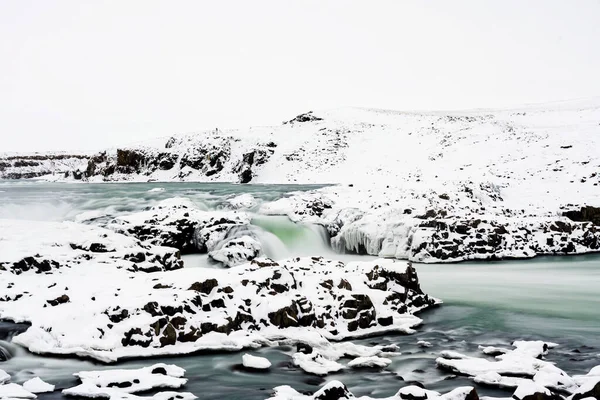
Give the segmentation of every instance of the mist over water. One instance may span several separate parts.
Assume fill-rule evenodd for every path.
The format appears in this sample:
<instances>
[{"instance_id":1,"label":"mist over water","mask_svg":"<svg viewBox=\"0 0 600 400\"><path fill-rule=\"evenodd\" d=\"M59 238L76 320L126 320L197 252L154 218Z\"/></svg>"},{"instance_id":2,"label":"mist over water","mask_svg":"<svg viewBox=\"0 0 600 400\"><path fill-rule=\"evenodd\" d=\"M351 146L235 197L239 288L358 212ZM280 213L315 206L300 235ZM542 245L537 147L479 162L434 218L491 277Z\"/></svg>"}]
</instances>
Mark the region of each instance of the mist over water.
<instances>
[{"instance_id":1,"label":"mist over water","mask_svg":"<svg viewBox=\"0 0 600 400\"><path fill-rule=\"evenodd\" d=\"M175 197L185 197L194 202L201 210L224 209L227 200L243 193L250 193L260 202L275 200L292 191L312 190L324 185L247 185L216 183L104 183L98 184L76 183L54 183L26 181L0 181L0 218L52 221L77 220L77 216L83 213L93 213L98 216L113 217L143 210L156 204L162 200Z\"/></svg>"},{"instance_id":2,"label":"mist over water","mask_svg":"<svg viewBox=\"0 0 600 400\"><path fill-rule=\"evenodd\" d=\"M415 264L424 292L444 300L444 305L419 315L425 321L414 335L390 335L353 341L362 344L397 344L402 354L394 357L391 366L385 371L348 370L327 376L325 380L340 379L357 395L390 396L414 380L433 390L446 391L461 385L474 385L468 378L451 376L435 367L435 359L442 350L454 350L473 355L479 355L478 345L509 346L515 339L540 339L560 343L559 347L550 352L548 358L571 375L585 373L600 362L600 255L561 257L541 257L530 260L461 263L457 264ZM187 197L204 210L221 210L230 198L243 193L251 193L259 203L274 200L292 191L312 189L316 186L171 183L149 184L60 184L24 182L0 182L0 218L9 218L54 221L108 218L145 209L166 198ZM274 366L269 374L257 375L232 369L241 359L243 352L208 354L172 358L126 361L118 364L122 369L146 366L161 361L176 364L186 369L189 382L185 389L205 399L267 399L272 387L288 384L299 390L316 391L324 380L304 373L289 363L295 347L282 347L246 351L268 357ZM319 225L297 224L283 216L258 215L254 207L251 226L232 231L231 235L253 234L261 242L266 256L276 259L300 256L323 256L346 261L375 259L367 256L335 254L329 246L327 231ZM10 338L27 327L0 322L0 361L0 368L11 374L14 382L20 383L34 376L39 376L62 389L78 383L71 374L78 371L112 367L75 359L36 356L11 343ZM206 254L184 255L185 266L191 268L223 268L220 264L210 262ZM478 386L479 394L509 397L512 393ZM417 340L430 341L434 347L423 349L417 346ZM40 395L41 399L62 398L59 392Z\"/></svg>"}]
</instances>

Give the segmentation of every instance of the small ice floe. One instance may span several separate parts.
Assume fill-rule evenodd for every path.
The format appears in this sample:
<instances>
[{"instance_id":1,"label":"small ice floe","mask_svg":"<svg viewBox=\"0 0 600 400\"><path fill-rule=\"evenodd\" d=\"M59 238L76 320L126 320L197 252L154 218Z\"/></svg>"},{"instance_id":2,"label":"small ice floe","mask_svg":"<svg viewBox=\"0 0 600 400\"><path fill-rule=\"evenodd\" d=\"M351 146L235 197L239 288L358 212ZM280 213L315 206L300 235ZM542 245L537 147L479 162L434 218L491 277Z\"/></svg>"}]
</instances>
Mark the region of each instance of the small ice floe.
<instances>
[{"instance_id":1,"label":"small ice floe","mask_svg":"<svg viewBox=\"0 0 600 400\"><path fill-rule=\"evenodd\" d=\"M153 188L148 190L147 192L150 193L156 193L165 192L166 189L162 187L156 187L158 188Z\"/></svg>"},{"instance_id":2,"label":"small ice floe","mask_svg":"<svg viewBox=\"0 0 600 400\"><path fill-rule=\"evenodd\" d=\"M4 371L5 370L0 369L0 385L3 384L8 383L10 380L10 375Z\"/></svg>"},{"instance_id":3,"label":"small ice floe","mask_svg":"<svg viewBox=\"0 0 600 400\"><path fill-rule=\"evenodd\" d=\"M427 348L432 347L432 344L430 342L422 340L419 340L417 343L418 346L422 348Z\"/></svg>"},{"instance_id":4,"label":"small ice floe","mask_svg":"<svg viewBox=\"0 0 600 400\"><path fill-rule=\"evenodd\" d=\"M121 394L127 394L150 390L157 388L180 388L188 381L183 377L185 370L174 365L169 365L160 363L147 367L136 369L121 369L97 371L86 371L73 374L80 379L82 383L76 387L65 389L61 392L66 395L88 397L112 397Z\"/></svg>"},{"instance_id":5,"label":"small ice floe","mask_svg":"<svg viewBox=\"0 0 600 400\"><path fill-rule=\"evenodd\" d=\"M7 383L0 386L0 399L34 399L38 396L25 389L20 385L13 383Z\"/></svg>"},{"instance_id":6,"label":"small ice floe","mask_svg":"<svg viewBox=\"0 0 600 400\"><path fill-rule=\"evenodd\" d=\"M23 388L28 391L35 394L40 393L53 392L55 388L55 385L50 384L44 381L39 377L35 377L23 383Z\"/></svg>"},{"instance_id":7,"label":"small ice floe","mask_svg":"<svg viewBox=\"0 0 600 400\"><path fill-rule=\"evenodd\" d=\"M325 375L342 370L344 366L338 362L326 358L315 350L311 354L297 353L293 354L293 363L308 373L316 375Z\"/></svg>"},{"instance_id":8,"label":"small ice floe","mask_svg":"<svg viewBox=\"0 0 600 400\"><path fill-rule=\"evenodd\" d=\"M271 368L271 362L267 359L263 357L254 356L249 354L244 354L242 357L242 363L244 367L248 369L261 370L265 370Z\"/></svg>"},{"instance_id":9,"label":"small ice floe","mask_svg":"<svg viewBox=\"0 0 600 400\"><path fill-rule=\"evenodd\" d=\"M368 367L375 368L384 368L390 365L392 362L390 359L381 357L373 356L368 357L358 357L348 362L347 366L354 368L364 368Z\"/></svg>"}]
</instances>

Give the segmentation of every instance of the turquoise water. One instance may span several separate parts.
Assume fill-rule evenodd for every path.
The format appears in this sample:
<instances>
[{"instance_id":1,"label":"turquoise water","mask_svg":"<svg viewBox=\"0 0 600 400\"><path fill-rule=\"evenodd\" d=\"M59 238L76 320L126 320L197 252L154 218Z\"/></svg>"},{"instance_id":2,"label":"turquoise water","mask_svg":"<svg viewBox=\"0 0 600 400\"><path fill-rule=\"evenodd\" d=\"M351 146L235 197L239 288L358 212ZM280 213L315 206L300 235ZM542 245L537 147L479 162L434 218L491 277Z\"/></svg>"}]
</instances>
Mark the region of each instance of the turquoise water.
<instances>
[{"instance_id":1,"label":"turquoise water","mask_svg":"<svg viewBox=\"0 0 600 400\"><path fill-rule=\"evenodd\" d=\"M441 350L455 350L477 356L477 345L493 345L508 346L515 339L541 339L560 343L559 347L551 351L548 358L570 374L584 373L600 362L600 255L562 257L542 257L530 260L483 262L435 265L415 264L423 288L427 293L444 300L444 305L421 315L424 322L415 335L388 335L356 341L365 344L397 344L402 352L385 371L348 371L327 376L325 380L337 379L343 381L356 395L389 396L412 381L420 382L430 389L445 391L461 385L474 385L465 377L455 377L435 368L435 359ZM262 201L274 200L292 190L305 190L313 187L210 184L118 184L83 185L13 183L0 183L0 217L52 219L71 219L83 211L102 209L108 215L139 210L165 197L186 196L207 208L219 208L229 196L249 192ZM185 367L190 381L185 389L204 399L266 399L274 386L288 384L300 390L315 391L324 380L304 373L290 363L294 348L282 347L250 351L269 358L275 366L269 374L254 374L234 370L243 353L220 353L161 359ZM81 360L35 356L7 342L0 343L12 358L0 364L18 383L37 375L61 388L75 385L72 372L108 367ZM305 226L297 226L288 220L256 217L256 225L279 238L291 254L325 250L320 235ZM18 327L11 324L0 324L0 338L9 339ZM122 362L118 367L137 367L156 363L159 359ZM510 392L478 387L480 394L510 396ZM434 345L424 350L416 345L417 340L427 340ZM59 398L61 393L55 392L39 398ZM156 187L166 188L164 192L147 192ZM348 259L361 260L362 256L344 256Z\"/></svg>"}]
</instances>

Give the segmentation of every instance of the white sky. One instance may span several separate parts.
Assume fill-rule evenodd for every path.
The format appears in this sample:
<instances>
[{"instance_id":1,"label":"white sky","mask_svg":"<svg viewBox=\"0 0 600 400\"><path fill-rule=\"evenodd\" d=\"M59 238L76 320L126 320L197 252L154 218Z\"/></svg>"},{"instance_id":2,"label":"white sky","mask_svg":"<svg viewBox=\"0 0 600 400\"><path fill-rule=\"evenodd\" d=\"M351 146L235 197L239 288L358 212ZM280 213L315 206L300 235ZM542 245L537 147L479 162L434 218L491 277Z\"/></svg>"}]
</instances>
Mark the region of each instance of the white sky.
<instances>
[{"instance_id":1,"label":"white sky","mask_svg":"<svg viewBox=\"0 0 600 400\"><path fill-rule=\"evenodd\" d=\"M0 0L0 151L24 151L92 149L203 129L276 124L308 110L345 106L373 107L402 110L501 107L600 95L600 0L523 0L307 1L188 1L116 0L112 1Z\"/></svg>"}]
</instances>

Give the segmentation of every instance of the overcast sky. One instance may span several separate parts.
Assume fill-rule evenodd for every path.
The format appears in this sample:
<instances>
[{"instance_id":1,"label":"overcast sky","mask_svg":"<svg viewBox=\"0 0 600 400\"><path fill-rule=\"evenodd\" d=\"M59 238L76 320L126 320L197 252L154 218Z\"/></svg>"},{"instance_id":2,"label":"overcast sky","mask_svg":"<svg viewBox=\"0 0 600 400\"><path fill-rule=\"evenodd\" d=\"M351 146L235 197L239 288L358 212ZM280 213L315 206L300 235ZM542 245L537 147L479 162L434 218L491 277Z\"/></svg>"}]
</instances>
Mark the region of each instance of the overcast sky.
<instances>
[{"instance_id":1,"label":"overcast sky","mask_svg":"<svg viewBox=\"0 0 600 400\"><path fill-rule=\"evenodd\" d=\"M0 151L26 151L92 149L203 129L276 124L308 110L346 106L372 107L401 110L500 107L600 95L600 0L543 0L317 1L188 1L116 0L112 1L0 0Z\"/></svg>"}]
</instances>

